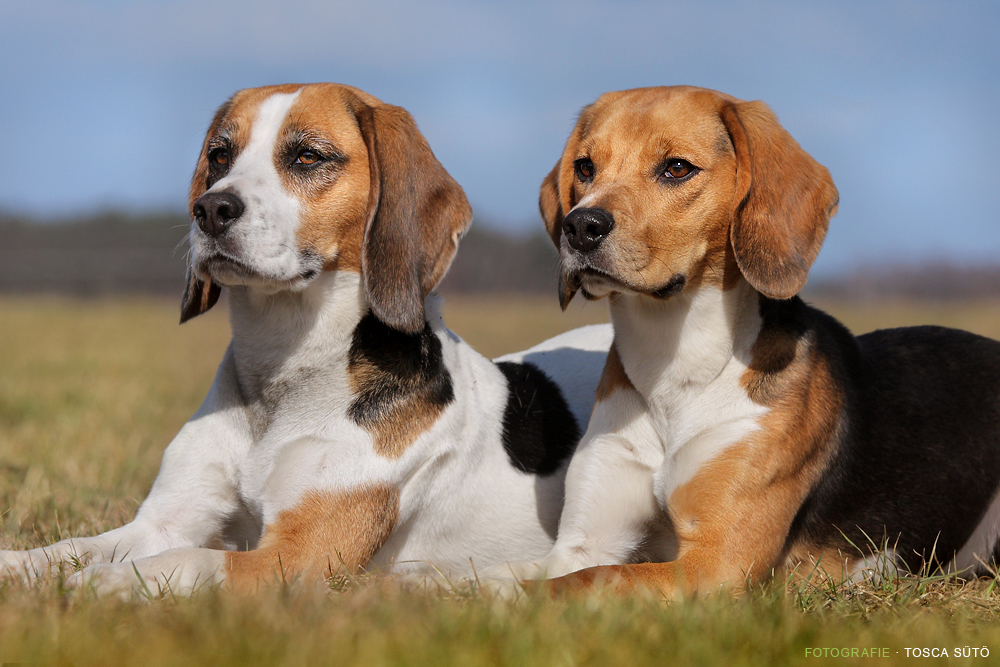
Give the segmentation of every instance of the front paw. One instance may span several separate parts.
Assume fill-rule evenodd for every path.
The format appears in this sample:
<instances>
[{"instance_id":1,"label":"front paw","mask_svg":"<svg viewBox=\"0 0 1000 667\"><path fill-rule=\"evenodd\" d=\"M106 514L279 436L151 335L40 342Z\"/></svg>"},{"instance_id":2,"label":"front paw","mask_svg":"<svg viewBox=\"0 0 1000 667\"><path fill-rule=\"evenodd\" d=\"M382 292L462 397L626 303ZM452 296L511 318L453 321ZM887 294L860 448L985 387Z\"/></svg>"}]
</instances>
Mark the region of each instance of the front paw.
<instances>
[{"instance_id":1,"label":"front paw","mask_svg":"<svg viewBox=\"0 0 1000 667\"><path fill-rule=\"evenodd\" d=\"M481 573L481 578L496 580L507 580L518 581L540 579L546 578L546 569L542 563L531 561L526 562L506 562L497 564L488 568Z\"/></svg>"},{"instance_id":2,"label":"front paw","mask_svg":"<svg viewBox=\"0 0 1000 667\"><path fill-rule=\"evenodd\" d=\"M546 576L546 569L542 563L530 561L528 562L519 562L501 563L490 567L481 573L476 582L480 591L495 598L507 600L517 600L527 593L531 593L537 580L543 580Z\"/></svg>"},{"instance_id":3,"label":"front paw","mask_svg":"<svg viewBox=\"0 0 1000 667\"><path fill-rule=\"evenodd\" d=\"M108 597L115 596L125 599L150 599L162 597L165 592L155 576L145 576L140 573L133 562L95 564L78 571L66 579L66 588L91 590L99 597Z\"/></svg>"},{"instance_id":4,"label":"front paw","mask_svg":"<svg viewBox=\"0 0 1000 667\"><path fill-rule=\"evenodd\" d=\"M27 552L21 551L0 551L0 580L19 581L29 584L36 580L41 574L32 565L31 560Z\"/></svg>"},{"instance_id":5,"label":"front paw","mask_svg":"<svg viewBox=\"0 0 1000 667\"><path fill-rule=\"evenodd\" d=\"M484 574L478 577L475 582L476 590L486 598L514 602L520 600L527 592L525 582L511 577L497 577Z\"/></svg>"},{"instance_id":6,"label":"front paw","mask_svg":"<svg viewBox=\"0 0 1000 667\"><path fill-rule=\"evenodd\" d=\"M67 586L92 590L99 596L118 596L124 598L156 599L169 595L189 596L207 588L217 587L224 582L223 564L225 552L196 548L177 548L157 555L129 561L96 564L86 568L67 579Z\"/></svg>"},{"instance_id":7,"label":"front paw","mask_svg":"<svg viewBox=\"0 0 1000 667\"><path fill-rule=\"evenodd\" d=\"M0 580L18 581L29 585L34 583L40 578L56 574L66 569L77 566L78 561L71 559L63 561L55 559L52 555L41 549L36 549L29 551L0 551Z\"/></svg>"}]
</instances>

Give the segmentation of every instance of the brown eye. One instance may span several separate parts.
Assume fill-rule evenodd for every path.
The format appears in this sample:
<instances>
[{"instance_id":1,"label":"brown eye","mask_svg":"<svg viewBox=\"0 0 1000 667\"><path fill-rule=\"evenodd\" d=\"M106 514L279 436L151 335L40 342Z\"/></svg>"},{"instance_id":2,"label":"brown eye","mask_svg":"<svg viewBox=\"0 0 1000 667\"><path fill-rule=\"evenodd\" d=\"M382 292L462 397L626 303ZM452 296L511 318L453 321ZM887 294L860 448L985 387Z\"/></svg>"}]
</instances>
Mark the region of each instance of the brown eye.
<instances>
[{"instance_id":1,"label":"brown eye","mask_svg":"<svg viewBox=\"0 0 1000 667\"><path fill-rule=\"evenodd\" d=\"M696 169L694 166L685 160L679 159L668 159L665 168L663 176L668 179L682 179L692 174Z\"/></svg>"},{"instance_id":2,"label":"brown eye","mask_svg":"<svg viewBox=\"0 0 1000 667\"><path fill-rule=\"evenodd\" d=\"M214 149L209 153L208 158L210 164L221 166L225 166L228 165L230 158L228 149L219 147Z\"/></svg>"},{"instance_id":3,"label":"brown eye","mask_svg":"<svg viewBox=\"0 0 1000 667\"><path fill-rule=\"evenodd\" d=\"M577 178L581 181L586 182L590 181L593 178L595 170L593 163L589 158L579 158L574 162L574 166Z\"/></svg>"},{"instance_id":4,"label":"brown eye","mask_svg":"<svg viewBox=\"0 0 1000 667\"><path fill-rule=\"evenodd\" d=\"M316 152L309 150L303 150L298 153L296 160L296 164L311 165L320 160L320 156Z\"/></svg>"}]
</instances>

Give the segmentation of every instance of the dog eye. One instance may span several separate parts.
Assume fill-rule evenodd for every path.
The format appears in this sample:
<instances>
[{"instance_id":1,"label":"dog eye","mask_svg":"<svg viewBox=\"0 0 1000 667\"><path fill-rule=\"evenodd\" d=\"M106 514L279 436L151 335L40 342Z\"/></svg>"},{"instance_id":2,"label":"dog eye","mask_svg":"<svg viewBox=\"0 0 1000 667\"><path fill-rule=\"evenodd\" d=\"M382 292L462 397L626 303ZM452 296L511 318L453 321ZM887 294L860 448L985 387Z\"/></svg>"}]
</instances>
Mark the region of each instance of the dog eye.
<instances>
[{"instance_id":1,"label":"dog eye","mask_svg":"<svg viewBox=\"0 0 1000 667\"><path fill-rule=\"evenodd\" d=\"M208 160L210 165L225 166L229 165L230 157L228 149L223 147L219 147L210 151L208 155Z\"/></svg>"},{"instance_id":2,"label":"dog eye","mask_svg":"<svg viewBox=\"0 0 1000 667\"><path fill-rule=\"evenodd\" d=\"M319 154L311 150L302 150L298 152L295 163L305 165L311 165L321 160L321 156Z\"/></svg>"},{"instance_id":3,"label":"dog eye","mask_svg":"<svg viewBox=\"0 0 1000 667\"><path fill-rule=\"evenodd\" d=\"M692 174L696 169L692 164L682 159L668 159L666 163L663 175L667 179L682 179Z\"/></svg>"},{"instance_id":4,"label":"dog eye","mask_svg":"<svg viewBox=\"0 0 1000 667\"><path fill-rule=\"evenodd\" d=\"M593 177L595 171L593 163L589 158L578 158L574 163L575 172L578 179L584 182L590 181Z\"/></svg>"}]
</instances>

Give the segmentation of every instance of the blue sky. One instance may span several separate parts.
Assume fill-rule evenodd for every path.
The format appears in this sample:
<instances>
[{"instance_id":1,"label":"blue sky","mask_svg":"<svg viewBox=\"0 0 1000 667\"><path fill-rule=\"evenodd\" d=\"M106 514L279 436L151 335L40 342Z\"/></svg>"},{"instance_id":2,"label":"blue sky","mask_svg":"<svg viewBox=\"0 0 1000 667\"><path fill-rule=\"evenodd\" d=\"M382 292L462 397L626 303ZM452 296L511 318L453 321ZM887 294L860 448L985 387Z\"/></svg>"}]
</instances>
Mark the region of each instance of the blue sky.
<instances>
[{"instance_id":1,"label":"blue sky","mask_svg":"<svg viewBox=\"0 0 1000 667\"><path fill-rule=\"evenodd\" d=\"M126 2L0 2L0 209L43 216L84 213L107 208L182 208L198 146L214 109L238 88L283 82L332 81L352 84L412 112L442 162L465 188L481 223L520 232L537 225L537 186L558 157L579 109L607 90L649 85L690 84L719 89L741 98L766 100L801 144L830 169L841 192L841 205L817 264L819 273L843 271L861 263L934 259L1000 263L1000 168L1000 3L963 1L838 2L657 2L401 1L267 3L201 0Z\"/></svg>"}]
</instances>

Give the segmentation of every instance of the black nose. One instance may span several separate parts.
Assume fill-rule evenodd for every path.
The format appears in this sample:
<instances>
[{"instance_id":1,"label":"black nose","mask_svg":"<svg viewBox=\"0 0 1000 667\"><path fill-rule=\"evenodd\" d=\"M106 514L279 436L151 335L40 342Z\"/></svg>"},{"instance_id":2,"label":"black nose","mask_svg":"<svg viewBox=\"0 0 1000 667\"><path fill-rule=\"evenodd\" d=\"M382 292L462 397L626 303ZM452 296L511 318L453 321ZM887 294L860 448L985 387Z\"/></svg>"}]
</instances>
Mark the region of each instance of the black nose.
<instances>
[{"instance_id":1,"label":"black nose","mask_svg":"<svg viewBox=\"0 0 1000 667\"><path fill-rule=\"evenodd\" d=\"M244 210L244 204L237 196L229 192L218 192L203 195L195 202L192 211L196 222L201 230L210 237L218 237L236 220L241 216Z\"/></svg>"},{"instance_id":2,"label":"black nose","mask_svg":"<svg viewBox=\"0 0 1000 667\"><path fill-rule=\"evenodd\" d=\"M600 208L584 208L574 210L565 217L562 224L563 233L571 247L582 252L587 252L597 248L610 233L614 226L614 217L607 211Z\"/></svg>"}]
</instances>

